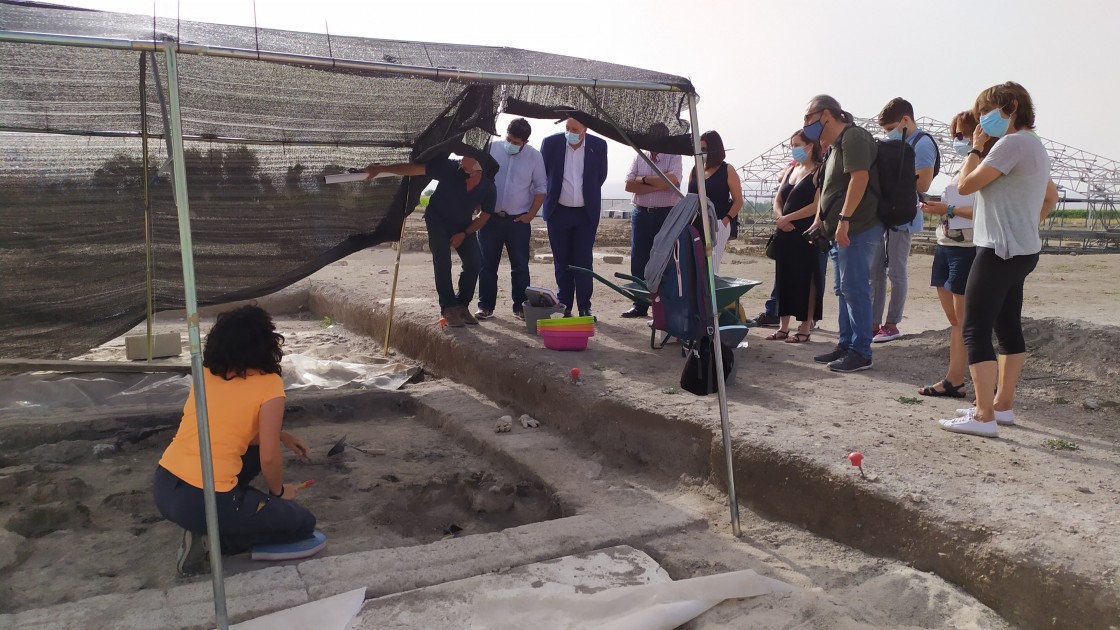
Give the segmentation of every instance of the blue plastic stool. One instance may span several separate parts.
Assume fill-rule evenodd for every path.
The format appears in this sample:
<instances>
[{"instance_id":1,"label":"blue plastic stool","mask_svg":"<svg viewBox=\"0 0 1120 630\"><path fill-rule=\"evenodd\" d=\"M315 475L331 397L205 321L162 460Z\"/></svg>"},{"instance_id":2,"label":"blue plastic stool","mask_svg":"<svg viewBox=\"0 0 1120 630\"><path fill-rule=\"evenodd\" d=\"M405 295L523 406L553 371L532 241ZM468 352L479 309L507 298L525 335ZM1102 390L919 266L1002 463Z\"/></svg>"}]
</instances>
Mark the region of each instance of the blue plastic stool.
<instances>
[{"instance_id":1,"label":"blue plastic stool","mask_svg":"<svg viewBox=\"0 0 1120 630\"><path fill-rule=\"evenodd\" d=\"M325 548L327 536L316 529L311 537L294 543L267 545L257 545L252 548L251 556L252 560L271 561L290 560L306 558L316 554Z\"/></svg>"}]
</instances>

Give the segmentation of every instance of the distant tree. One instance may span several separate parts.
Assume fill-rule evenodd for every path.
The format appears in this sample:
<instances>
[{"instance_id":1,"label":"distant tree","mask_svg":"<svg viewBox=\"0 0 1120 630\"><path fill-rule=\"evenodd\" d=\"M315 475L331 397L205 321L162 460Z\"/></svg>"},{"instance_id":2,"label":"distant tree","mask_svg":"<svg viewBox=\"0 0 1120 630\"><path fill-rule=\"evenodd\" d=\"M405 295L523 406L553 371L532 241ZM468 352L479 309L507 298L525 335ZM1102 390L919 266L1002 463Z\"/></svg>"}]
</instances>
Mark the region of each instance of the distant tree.
<instances>
[{"instance_id":1,"label":"distant tree","mask_svg":"<svg viewBox=\"0 0 1120 630\"><path fill-rule=\"evenodd\" d=\"M94 188L102 190L114 190L120 192L127 190L135 191L142 188L143 180L142 163L140 159L126 153L120 152L109 159L93 172L91 183Z\"/></svg>"}]
</instances>

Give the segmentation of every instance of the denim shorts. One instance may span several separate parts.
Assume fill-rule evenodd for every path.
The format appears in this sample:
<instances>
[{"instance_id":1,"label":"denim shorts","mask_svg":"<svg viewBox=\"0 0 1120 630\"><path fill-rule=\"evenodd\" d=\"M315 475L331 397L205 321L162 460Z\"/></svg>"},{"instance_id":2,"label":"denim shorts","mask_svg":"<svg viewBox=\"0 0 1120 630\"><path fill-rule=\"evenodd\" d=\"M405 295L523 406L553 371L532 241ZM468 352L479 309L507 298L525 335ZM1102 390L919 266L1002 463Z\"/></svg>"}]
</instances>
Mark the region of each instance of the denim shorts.
<instances>
[{"instance_id":1,"label":"denim shorts","mask_svg":"<svg viewBox=\"0 0 1120 630\"><path fill-rule=\"evenodd\" d=\"M975 247L964 247L937 245L934 254L931 277L931 286L947 289L953 294L964 295L969 273L976 255Z\"/></svg>"}]
</instances>

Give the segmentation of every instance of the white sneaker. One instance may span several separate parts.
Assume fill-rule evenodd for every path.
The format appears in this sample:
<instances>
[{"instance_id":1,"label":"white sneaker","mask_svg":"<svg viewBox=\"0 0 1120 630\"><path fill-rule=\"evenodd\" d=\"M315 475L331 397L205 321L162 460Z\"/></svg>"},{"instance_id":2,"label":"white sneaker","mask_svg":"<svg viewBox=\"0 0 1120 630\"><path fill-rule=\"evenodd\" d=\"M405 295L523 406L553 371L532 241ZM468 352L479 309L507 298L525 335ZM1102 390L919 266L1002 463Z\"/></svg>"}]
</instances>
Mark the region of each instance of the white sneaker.
<instances>
[{"instance_id":1,"label":"white sneaker","mask_svg":"<svg viewBox=\"0 0 1120 630\"><path fill-rule=\"evenodd\" d=\"M995 420L998 425L1005 426L1017 426L1014 418L1014 414L1013 410L1004 410L1006 411L995 410ZM976 407L956 409L956 411L960 417L968 416L971 417L976 413Z\"/></svg>"},{"instance_id":2,"label":"white sneaker","mask_svg":"<svg viewBox=\"0 0 1120 630\"><path fill-rule=\"evenodd\" d=\"M996 422L981 422L975 419L972 415L950 419L943 419L938 421L942 429L951 432L981 436L982 437L998 437L998 427Z\"/></svg>"}]
</instances>

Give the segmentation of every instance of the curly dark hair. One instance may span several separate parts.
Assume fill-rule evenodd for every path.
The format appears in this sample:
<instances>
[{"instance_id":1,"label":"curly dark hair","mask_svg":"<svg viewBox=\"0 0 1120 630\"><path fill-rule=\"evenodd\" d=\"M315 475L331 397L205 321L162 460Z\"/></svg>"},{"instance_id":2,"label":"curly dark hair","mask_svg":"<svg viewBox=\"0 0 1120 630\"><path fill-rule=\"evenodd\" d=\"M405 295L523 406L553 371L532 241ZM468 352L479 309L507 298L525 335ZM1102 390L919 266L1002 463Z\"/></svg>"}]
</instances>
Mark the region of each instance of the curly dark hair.
<instances>
[{"instance_id":1,"label":"curly dark hair","mask_svg":"<svg viewBox=\"0 0 1120 630\"><path fill-rule=\"evenodd\" d=\"M275 326L268 312L257 306L247 305L220 313L206 338L203 355L203 365L214 375L230 380L236 377L244 378L249 370L257 370L266 374L281 374L282 347L285 340L283 335L275 332Z\"/></svg>"}]
</instances>

